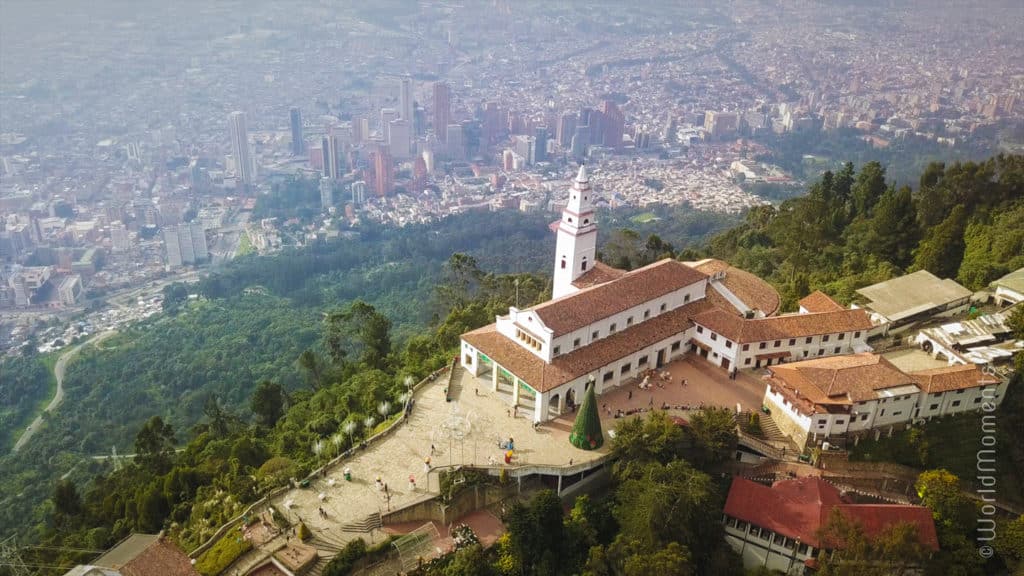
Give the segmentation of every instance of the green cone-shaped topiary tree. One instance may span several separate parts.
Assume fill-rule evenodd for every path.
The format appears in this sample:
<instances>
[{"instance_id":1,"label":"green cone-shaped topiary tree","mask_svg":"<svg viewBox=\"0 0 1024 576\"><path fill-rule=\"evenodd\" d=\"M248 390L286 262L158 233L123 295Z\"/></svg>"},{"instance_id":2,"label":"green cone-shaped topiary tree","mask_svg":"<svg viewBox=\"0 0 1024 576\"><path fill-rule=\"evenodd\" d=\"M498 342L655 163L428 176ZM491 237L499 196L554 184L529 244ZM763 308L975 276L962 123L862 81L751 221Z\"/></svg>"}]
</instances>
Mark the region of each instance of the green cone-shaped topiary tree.
<instances>
[{"instance_id":1,"label":"green cone-shaped topiary tree","mask_svg":"<svg viewBox=\"0 0 1024 576\"><path fill-rule=\"evenodd\" d=\"M603 436L594 388L594 382L589 382L584 398L570 435L571 444L583 450L592 450L600 448L603 444Z\"/></svg>"}]
</instances>

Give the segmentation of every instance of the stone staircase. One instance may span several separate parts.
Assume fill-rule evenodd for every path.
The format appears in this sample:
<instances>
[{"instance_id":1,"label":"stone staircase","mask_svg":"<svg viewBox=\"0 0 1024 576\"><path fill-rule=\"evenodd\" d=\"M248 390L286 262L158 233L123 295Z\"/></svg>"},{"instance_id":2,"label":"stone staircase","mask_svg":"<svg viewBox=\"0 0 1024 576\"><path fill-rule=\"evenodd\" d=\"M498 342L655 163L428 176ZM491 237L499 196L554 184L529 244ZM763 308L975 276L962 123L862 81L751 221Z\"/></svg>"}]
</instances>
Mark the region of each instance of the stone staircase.
<instances>
[{"instance_id":1,"label":"stone staircase","mask_svg":"<svg viewBox=\"0 0 1024 576\"><path fill-rule=\"evenodd\" d=\"M317 548L318 558L317 562L305 571L301 576L321 576L328 563L343 549L347 541L339 537L334 537L321 533L314 536L308 543L308 544Z\"/></svg>"},{"instance_id":2,"label":"stone staircase","mask_svg":"<svg viewBox=\"0 0 1024 576\"><path fill-rule=\"evenodd\" d=\"M737 423L740 424L741 430L745 429L751 413L757 413L761 430L761 436L757 437L749 434L745 436L755 443L762 443L774 448L768 456L778 458L795 459L801 452L797 444L782 432L769 414L758 411L747 410L737 415Z\"/></svg>"},{"instance_id":3,"label":"stone staircase","mask_svg":"<svg viewBox=\"0 0 1024 576\"><path fill-rule=\"evenodd\" d=\"M382 527L382 522L380 512L375 512L361 520L342 525L341 530L345 532L367 533Z\"/></svg>"}]
</instances>

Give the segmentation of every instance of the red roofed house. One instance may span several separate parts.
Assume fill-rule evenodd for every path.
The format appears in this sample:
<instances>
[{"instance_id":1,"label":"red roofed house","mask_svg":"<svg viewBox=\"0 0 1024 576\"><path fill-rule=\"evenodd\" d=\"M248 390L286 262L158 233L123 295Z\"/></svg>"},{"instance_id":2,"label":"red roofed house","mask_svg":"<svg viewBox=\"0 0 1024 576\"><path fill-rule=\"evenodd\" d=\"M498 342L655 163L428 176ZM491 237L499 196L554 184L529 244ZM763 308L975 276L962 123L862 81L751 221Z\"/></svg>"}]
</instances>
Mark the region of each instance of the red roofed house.
<instances>
[{"instance_id":1,"label":"red roofed house","mask_svg":"<svg viewBox=\"0 0 1024 576\"><path fill-rule=\"evenodd\" d=\"M903 522L915 524L921 544L934 552L939 547L931 511L926 507L907 505L853 504L844 501L838 489L816 476L779 481L770 487L742 478L734 478L724 509L725 539L742 557L746 569L762 566L787 573L802 574L805 561L816 557L820 550L830 545L819 540L833 508L859 523L868 538L882 533L887 527Z\"/></svg>"},{"instance_id":2,"label":"red roofed house","mask_svg":"<svg viewBox=\"0 0 1024 576\"><path fill-rule=\"evenodd\" d=\"M918 420L970 410L993 409L1003 400L1007 383L983 372L975 365L959 365L909 373L905 373L880 355L864 353L810 360L771 367L765 379L767 386L764 403L771 411L773 421L800 446L853 438L854 442L869 433L879 436Z\"/></svg>"},{"instance_id":3,"label":"red roofed house","mask_svg":"<svg viewBox=\"0 0 1024 576\"><path fill-rule=\"evenodd\" d=\"M162 535L133 534L97 559L90 566L77 566L67 573L67 576L193 576L201 576L192 564L190 558L176 545Z\"/></svg>"},{"instance_id":4,"label":"red roofed house","mask_svg":"<svg viewBox=\"0 0 1024 576\"><path fill-rule=\"evenodd\" d=\"M786 358L820 357L869 350L865 342L871 324L864 310L845 309L821 295L816 301L824 307L806 313L777 316L781 298L771 286L754 275L713 259L684 263L669 258L632 271L618 270L596 261L597 230L593 194L585 167L580 168L560 220L552 225L557 235L552 300L527 309L510 308L507 315L497 317L495 323L462 335L460 364L476 377L489 379L493 390L509 391L511 404L525 408L535 422L547 421L582 399L587 381L594 379L597 394L631 380L647 369L657 368L691 351L726 370L775 364Z\"/></svg>"}]
</instances>

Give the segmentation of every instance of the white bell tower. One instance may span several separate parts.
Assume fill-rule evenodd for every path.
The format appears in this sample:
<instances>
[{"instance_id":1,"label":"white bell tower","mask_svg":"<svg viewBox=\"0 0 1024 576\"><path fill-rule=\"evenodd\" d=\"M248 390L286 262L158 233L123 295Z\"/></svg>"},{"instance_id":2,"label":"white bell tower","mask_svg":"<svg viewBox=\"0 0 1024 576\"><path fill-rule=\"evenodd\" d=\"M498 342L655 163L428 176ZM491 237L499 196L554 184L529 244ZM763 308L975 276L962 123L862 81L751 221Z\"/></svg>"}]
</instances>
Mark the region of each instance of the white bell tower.
<instances>
[{"instance_id":1,"label":"white bell tower","mask_svg":"<svg viewBox=\"0 0 1024 576\"><path fill-rule=\"evenodd\" d=\"M596 248L597 230L593 205L593 196L585 166L581 165L571 190L568 204L564 210L557 231L556 253L553 280L553 299L578 291L571 283L592 268L596 262Z\"/></svg>"}]
</instances>

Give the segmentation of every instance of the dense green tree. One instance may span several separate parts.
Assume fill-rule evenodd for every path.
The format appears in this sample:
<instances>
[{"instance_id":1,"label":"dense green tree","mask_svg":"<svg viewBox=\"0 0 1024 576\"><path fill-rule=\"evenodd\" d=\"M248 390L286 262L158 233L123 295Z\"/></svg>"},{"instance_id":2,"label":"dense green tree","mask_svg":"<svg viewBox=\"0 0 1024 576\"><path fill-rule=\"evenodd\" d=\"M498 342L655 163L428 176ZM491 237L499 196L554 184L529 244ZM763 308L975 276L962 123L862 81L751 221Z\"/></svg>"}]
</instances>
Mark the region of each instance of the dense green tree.
<instances>
[{"instance_id":1,"label":"dense green tree","mask_svg":"<svg viewBox=\"0 0 1024 576\"><path fill-rule=\"evenodd\" d=\"M879 162L871 161L862 166L856 177L851 189L851 196L853 207L852 211L854 215L865 217L871 216L872 211L887 189L885 178L885 170Z\"/></svg>"},{"instance_id":2,"label":"dense green tree","mask_svg":"<svg viewBox=\"0 0 1024 576\"><path fill-rule=\"evenodd\" d=\"M507 547L501 552L509 557L504 563L516 566L522 575L548 575L570 573L572 568L563 563L564 539L563 510L561 502L552 490L544 490L535 494L527 504L514 504L504 520L509 535Z\"/></svg>"},{"instance_id":3,"label":"dense green tree","mask_svg":"<svg viewBox=\"0 0 1024 576\"><path fill-rule=\"evenodd\" d=\"M732 410L725 408L706 408L692 415L689 428L695 439L695 445L698 451L695 456L698 463L704 465L720 462L731 459L735 451L738 441L735 418Z\"/></svg>"},{"instance_id":4,"label":"dense green tree","mask_svg":"<svg viewBox=\"0 0 1024 576\"><path fill-rule=\"evenodd\" d=\"M862 525L845 515L837 508L833 508L825 525L821 528L819 537L830 551L819 553L819 573L823 576L886 576L913 573L923 565L930 552L920 541L916 526L909 523L898 523L890 526L874 537L867 536Z\"/></svg>"},{"instance_id":5,"label":"dense green tree","mask_svg":"<svg viewBox=\"0 0 1024 576\"><path fill-rule=\"evenodd\" d=\"M369 304L361 300L356 300L345 309L329 313L326 319L326 343L336 363L345 357L345 349L350 348L358 352L360 364L370 368L382 369L386 367L391 350L391 342L390 335L391 321Z\"/></svg>"},{"instance_id":6,"label":"dense green tree","mask_svg":"<svg viewBox=\"0 0 1024 576\"><path fill-rule=\"evenodd\" d=\"M83 510L83 505L74 482L68 479L61 479L57 484L54 490L53 503L53 525L57 531L65 531L71 529L80 521Z\"/></svg>"},{"instance_id":7,"label":"dense green tree","mask_svg":"<svg viewBox=\"0 0 1024 576\"><path fill-rule=\"evenodd\" d=\"M138 432L135 442L135 460L140 466L156 473L162 473L169 469L173 459L176 440L172 426L165 423L160 416L152 416Z\"/></svg>"},{"instance_id":8,"label":"dense green tree","mask_svg":"<svg viewBox=\"0 0 1024 576\"><path fill-rule=\"evenodd\" d=\"M955 277L960 266L965 247L963 237L966 224L967 213L965 208L961 205L957 205L941 223L928 231L922 241L914 251L914 259L913 268L927 270L940 278L948 278Z\"/></svg>"},{"instance_id":9,"label":"dense green tree","mask_svg":"<svg viewBox=\"0 0 1024 576\"><path fill-rule=\"evenodd\" d=\"M618 425L612 444L618 459L615 465L618 470L632 462L648 462L652 461L667 463L683 456L690 445L681 427L661 411L652 412L647 418L634 417L622 420Z\"/></svg>"},{"instance_id":10,"label":"dense green tree","mask_svg":"<svg viewBox=\"0 0 1024 576\"><path fill-rule=\"evenodd\" d=\"M442 576L496 576L497 572L491 564L486 552L480 544L472 544L456 551L451 560L441 571Z\"/></svg>"},{"instance_id":11,"label":"dense green tree","mask_svg":"<svg viewBox=\"0 0 1024 576\"><path fill-rule=\"evenodd\" d=\"M875 213L871 221L871 230L869 252L880 258L888 261L899 267L904 268L912 262L912 251L917 246L918 236L915 208L910 188L905 186L897 190L892 188L885 192L875 208Z\"/></svg>"},{"instance_id":12,"label":"dense green tree","mask_svg":"<svg viewBox=\"0 0 1024 576\"><path fill-rule=\"evenodd\" d=\"M250 409L256 417L259 425L266 427L273 427L284 413L285 397L284 391L279 384L264 379L258 385L252 396L250 403Z\"/></svg>"}]
</instances>

